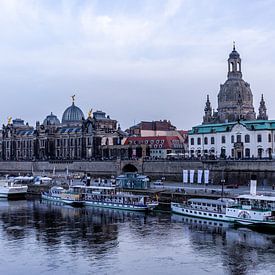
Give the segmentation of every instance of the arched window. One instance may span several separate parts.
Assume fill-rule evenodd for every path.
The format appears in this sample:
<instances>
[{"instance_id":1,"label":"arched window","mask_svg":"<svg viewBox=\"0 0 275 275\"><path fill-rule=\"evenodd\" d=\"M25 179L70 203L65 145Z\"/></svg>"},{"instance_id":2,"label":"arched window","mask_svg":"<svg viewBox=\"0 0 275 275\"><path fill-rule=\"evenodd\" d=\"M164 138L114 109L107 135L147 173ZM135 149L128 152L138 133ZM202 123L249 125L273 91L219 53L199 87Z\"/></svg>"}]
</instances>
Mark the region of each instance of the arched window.
<instances>
[{"instance_id":1,"label":"arched window","mask_svg":"<svg viewBox=\"0 0 275 275\"><path fill-rule=\"evenodd\" d=\"M208 143L208 138L206 136L204 139L204 144L207 145Z\"/></svg>"},{"instance_id":2,"label":"arched window","mask_svg":"<svg viewBox=\"0 0 275 275\"><path fill-rule=\"evenodd\" d=\"M248 158L250 157L250 150L251 149L247 148L245 150L245 157Z\"/></svg>"},{"instance_id":3,"label":"arched window","mask_svg":"<svg viewBox=\"0 0 275 275\"><path fill-rule=\"evenodd\" d=\"M241 141L241 135L237 135L237 142L240 143Z\"/></svg>"},{"instance_id":4,"label":"arched window","mask_svg":"<svg viewBox=\"0 0 275 275\"><path fill-rule=\"evenodd\" d=\"M245 143L250 143L250 137L247 133L245 136Z\"/></svg>"},{"instance_id":5,"label":"arched window","mask_svg":"<svg viewBox=\"0 0 275 275\"><path fill-rule=\"evenodd\" d=\"M234 143L234 135L232 135L231 138L231 143Z\"/></svg>"},{"instance_id":6,"label":"arched window","mask_svg":"<svg viewBox=\"0 0 275 275\"><path fill-rule=\"evenodd\" d=\"M197 139L197 144L200 145L201 145L201 138L199 136Z\"/></svg>"},{"instance_id":7,"label":"arched window","mask_svg":"<svg viewBox=\"0 0 275 275\"><path fill-rule=\"evenodd\" d=\"M211 137L211 144L215 144L215 138L213 137Z\"/></svg>"},{"instance_id":8,"label":"arched window","mask_svg":"<svg viewBox=\"0 0 275 275\"><path fill-rule=\"evenodd\" d=\"M258 148L258 157L261 158L262 158L263 150L262 148Z\"/></svg>"},{"instance_id":9,"label":"arched window","mask_svg":"<svg viewBox=\"0 0 275 275\"><path fill-rule=\"evenodd\" d=\"M241 70L241 66L240 62L237 62L237 71L240 72Z\"/></svg>"},{"instance_id":10,"label":"arched window","mask_svg":"<svg viewBox=\"0 0 275 275\"><path fill-rule=\"evenodd\" d=\"M268 137L268 142L271 142L271 134L269 132Z\"/></svg>"},{"instance_id":11,"label":"arched window","mask_svg":"<svg viewBox=\"0 0 275 275\"><path fill-rule=\"evenodd\" d=\"M222 136L221 139L221 143L224 143L222 144L226 143L226 139L225 136Z\"/></svg>"},{"instance_id":12,"label":"arched window","mask_svg":"<svg viewBox=\"0 0 275 275\"><path fill-rule=\"evenodd\" d=\"M232 61L230 64L230 72L233 72L234 70L234 63Z\"/></svg>"},{"instance_id":13,"label":"arched window","mask_svg":"<svg viewBox=\"0 0 275 275\"><path fill-rule=\"evenodd\" d=\"M220 156L221 158L225 158L226 156L226 150L223 146L221 149L221 153Z\"/></svg>"},{"instance_id":14,"label":"arched window","mask_svg":"<svg viewBox=\"0 0 275 275\"><path fill-rule=\"evenodd\" d=\"M194 138L191 138L190 141L191 145L194 145Z\"/></svg>"}]
</instances>

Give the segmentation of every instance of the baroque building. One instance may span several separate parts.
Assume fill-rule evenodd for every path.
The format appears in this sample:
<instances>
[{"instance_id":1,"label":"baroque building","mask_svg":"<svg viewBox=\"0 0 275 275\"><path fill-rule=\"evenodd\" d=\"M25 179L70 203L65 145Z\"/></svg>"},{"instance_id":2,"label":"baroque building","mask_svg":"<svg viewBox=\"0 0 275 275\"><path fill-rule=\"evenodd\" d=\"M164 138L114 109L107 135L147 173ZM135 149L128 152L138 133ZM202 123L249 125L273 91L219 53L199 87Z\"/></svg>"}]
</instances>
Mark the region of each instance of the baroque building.
<instances>
[{"instance_id":1,"label":"baroque building","mask_svg":"<svg viewBox=\"0 0 275 275\"><path fill-rule=\"evenodd\" d=\"M228 70L227 79L224 84L220 84L220 90L218 94L218 107L216 112L213 112L209 98L209 95L207 95L207 99L204 111L203 124L220 123L232 122L240 120L256 120L256 114L254 110L253 101L253 96L252 92L250 88L250 84L244 81L242 77L242 67L240 55L237 51L234 43L232 52L229 54L228 63ZM265 105L259 111L262 112L257 118L260 119L264 113L267 118ZM262 97L261 105L262 103L264 105L263 96Z\"/></svg>"},{"instance_id":2,"label":"baroque building","mask_svg":"<svg viewBox=\"0 0 275 275\"><path fill-rule=\"evenodd\" d=\"M253 96L249 84L242 79L241 62L240 54L236 50L234 44L233 50L230 54L228 60L228 73L226 82L220 86L220 90L218 94L218 107L216 112L213 111L208 94L207 96L202 125L194 126L188 133L188 140L189 156L209 158L232 158L236 159L249 158L271 158L275 153L275 120L268 120L267 110L263 94L261 97L259 112L257 119L253 104Z\"/></svg>"},{"instance_id":3,"label":"baroque building","mask_svg":"<svg viewBox=\"0 0 275 275\"><path fill-rule=\"evenodd\" d=\"M90 111L86 119L81 109L75 105L73 96L72 105L67 108L64 112L61 121L52 113L45 118L41 125L38 121L35 127L30 126L20 119L9 120L8 124L2 127L0 138L1 147L0 152L0 158L3 160L81 160L102 159L102 145L120 145L125 135L117 125L117 121L112 119L103 112L99 111L94 112Z\"/></svg>"}]
</instances>

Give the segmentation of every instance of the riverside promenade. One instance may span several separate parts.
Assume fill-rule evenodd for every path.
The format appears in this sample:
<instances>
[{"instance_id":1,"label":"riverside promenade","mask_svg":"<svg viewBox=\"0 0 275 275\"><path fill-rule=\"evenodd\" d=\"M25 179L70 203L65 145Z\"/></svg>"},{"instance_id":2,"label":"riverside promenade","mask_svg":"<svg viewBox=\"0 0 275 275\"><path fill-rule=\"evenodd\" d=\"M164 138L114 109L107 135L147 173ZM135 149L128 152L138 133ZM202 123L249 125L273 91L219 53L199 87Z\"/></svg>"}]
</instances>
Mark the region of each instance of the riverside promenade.
<instances>
[{"instance_id":1,"label":"riverside promenade","mask_svg":"<svg viewBox=\"0 0 275 275\"><path fill-rule=\"evenodd\" d=\"M251 175L257 174L258 180L258 185L272 186L275 182L275 161L267 159L235 160L191 160L187 159L171 160L145 160L141 159L129 160L119 160L97 161L76 161L72 160L62 161L0 161L0 174L4 175L7 174L22 175L31 174L38 175L45 174L50 176L54 173L64 175L68 173L72 174L76 173L85 174L89 174L93 177L115 177L126 172L137 172L148 176L152 179L159 179L163 177L170 181L182 182L182 176L183 170L194 170L196 175L197 170L209 170L209 183L219 184L223 178L226 184L248 185Z\"/></svg>"}]
</instances>

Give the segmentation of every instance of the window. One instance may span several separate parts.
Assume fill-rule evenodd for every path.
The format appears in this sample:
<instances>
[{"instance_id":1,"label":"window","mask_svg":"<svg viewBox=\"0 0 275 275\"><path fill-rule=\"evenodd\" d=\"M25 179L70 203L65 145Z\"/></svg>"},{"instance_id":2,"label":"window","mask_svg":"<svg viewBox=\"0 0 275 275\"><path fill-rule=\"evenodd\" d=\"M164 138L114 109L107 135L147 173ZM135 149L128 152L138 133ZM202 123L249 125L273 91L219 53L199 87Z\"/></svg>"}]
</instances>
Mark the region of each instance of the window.
<instances>
[{"instance_id":1,"label":"window","mask_svg":"<svg viewBox=\"0 0 275 275\"><path fill-rule=\"evenodd\" d=\"M247 133L245 136L245 143L250 143L250 137Z\"/></svg>"},{"instance_id":2,"label":"window","mask_svg":"<svg viewBox=\"0 0 275 275\"><path fill-rule=\"evenodd\" d=\"M221 157L224 158L226 157L226 149L225 148L221 148Z\"/></svg>"},{"instance_id":3,"label":"window","mask_svg":"<svg viewBox=\"0 0 275 275\"><path fill-rule=\"evenodd\" d=\"M263 150L262 148L258 148L258 157L261 158L262 158Z\"/></svg>"},{"instance_id":4,"label":"window","mask_svg":"<svg viewBox=\"0 0 275 275\"><path fill-rule=\"evenodd\" d=\"M250 156L250 150L251 149L247 148L245 150L245 157L249 158Z\"/></svg>"},{"instance_id":5,"label":"window","mask_svg":"<svg viewBox=\"0 0 275 275\"><path fill-rule=\"evenodd\" d=\"M221 143L226 143L226 139L225 136L222 136L221 139Z\"/></svg>"},{"instance_id":6,"label":"window","mask_svg":"<svg viewBox=\"0 0 275 275\"><path fill-rule=\"evenodd\" d=\"M197 144L200 145L201 145L201 138L199 136L197 139Z\"/></svg>"},{"instance_id":7,"label":"window","mask_svg":"<svg viewBox=\"0 0 275 275\"><path fill-rule=\"evenodd\" d=\"M241 143L241 135L237 135L237 142L240 143Z\"/></svg>"},{"instance_id":8,"label":"window","mask_svg":"<svg viewBox=\"0 0 275 275\"><path fill-rule=\"evenodd\" d=\"M211 137L211 144L214 144L215 142L215 138L213 137Z\"/></svg>"},{"instance_id":9,"label":"window","mask_svg":"<svg viewBox=\"0 0 275 275\"><path fill-rule=\"evenodd\" d=\"M268 134L268 142L271 142L271 134Z\"/></svg>"},{"instance_id":10,"label":"window","mask_svg":"<svg viewBox=\"0 0 275 275\"><path fill-rule=\"evenodd\" d=\"M257 142L262 142L262 138L261 134L258 134L257 137Z\"/></svg>"},{"instance_id":11,"label":"window","mask_svg":"<svg viewBox=\"0 0 275 275\"><path fill-rule=\"evenodd\" d=\"M194 146L194 138L191 138L190 142L192 146L193 144Z\"/></svg>"},{"instance_id":12,"label":"window","mask_svg":"<svg viewBox=\"0 0 275 275\"><path fill-rule=\"evenodd\" d=\"M204 139L204 144L207 145L208 143L208 138L206 136Z\"/></svg>"},{"instance_id":13,"label":"window","mask_svg":"<svg viewBox=\"0 0 275 275\"><path fill-rule=\"evenodd\" d=\"M234 143L234 135L232 135L231 138L231 143Z\"/></svg>"}]
</instances>

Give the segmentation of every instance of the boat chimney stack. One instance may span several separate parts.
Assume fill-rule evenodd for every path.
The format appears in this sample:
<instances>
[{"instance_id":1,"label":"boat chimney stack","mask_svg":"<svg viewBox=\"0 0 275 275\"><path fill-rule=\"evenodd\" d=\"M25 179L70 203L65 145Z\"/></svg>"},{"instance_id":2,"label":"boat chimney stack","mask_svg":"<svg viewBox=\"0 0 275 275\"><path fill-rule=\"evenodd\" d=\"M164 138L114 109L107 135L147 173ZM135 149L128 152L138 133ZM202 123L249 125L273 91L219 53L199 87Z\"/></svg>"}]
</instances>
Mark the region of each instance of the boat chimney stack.
<instances>
[{"instance_id":1,"label":"boat chimney stack","mask_svg":"<svg viewBox=\"0 0 275 275\"><path fill-rule=\"evenodd\" d=\"M257 176L256 175L252 175L251 177L250 184L250 195L255 196L256 196L257 179Z\"/></svg>"}]
</instances>

